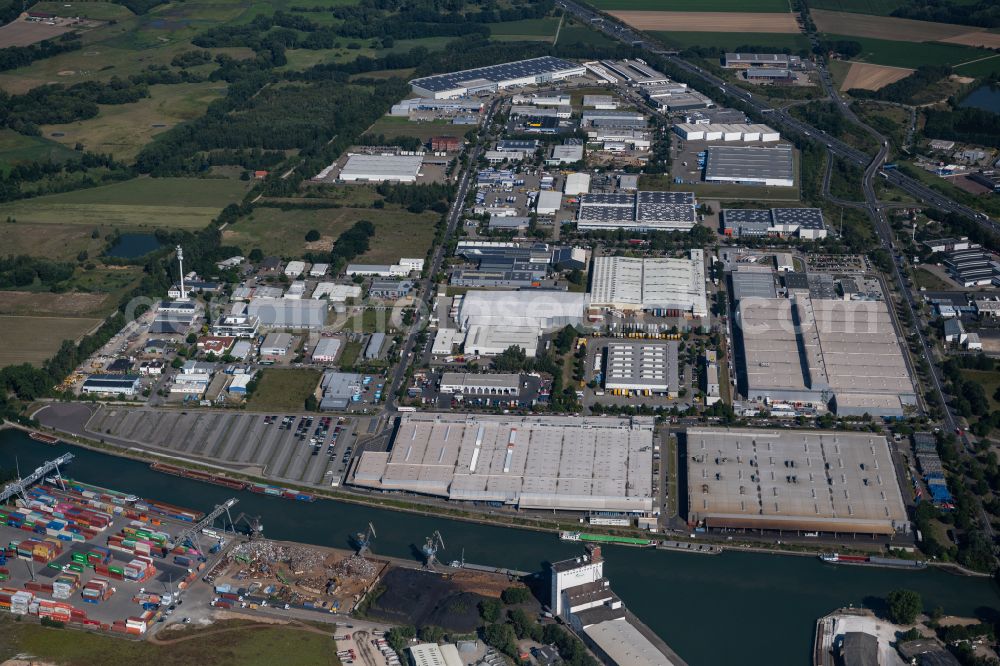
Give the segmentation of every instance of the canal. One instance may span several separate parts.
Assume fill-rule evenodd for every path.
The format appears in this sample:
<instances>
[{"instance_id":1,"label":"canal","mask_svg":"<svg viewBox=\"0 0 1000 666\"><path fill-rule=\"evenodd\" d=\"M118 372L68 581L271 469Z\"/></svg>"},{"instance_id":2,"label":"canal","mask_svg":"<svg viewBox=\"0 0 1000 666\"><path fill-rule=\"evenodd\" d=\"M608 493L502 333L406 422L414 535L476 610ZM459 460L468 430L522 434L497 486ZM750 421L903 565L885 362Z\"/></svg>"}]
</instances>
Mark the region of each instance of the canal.
<instances>
[{"instance_id":1,"label":"canal","mask_svg":"<svg viewBox=\"0 0 1000 666\"><path fill-rule=\"evenodd\" d=\"M990 580L960 577L935 570L907 571L826 565L813 558L729 552L715 557L610 546L606 548L606 573L626 605L693 666L727 663L751 665L809 663L815 619L840 606L869 605L895 588L906 587L919 591L927 609L943 607L946 613L969 615L984 607L1000 608L1000 595ZM579 546L561 542L554 535L407 514L324 500L309 504L239 492L153 472L147 464L66 445L50 446L35 442L19 431L0 430L0 469L9 470L17 463L24 472L67 451L77 456L64 474L80 480L204 511L232 495L240 499L235 511L261 516L267 537L349 548L349 536L372 522L377 532L373 552L399 557L417 557L417 547L435 530L440 530L447 547L441 558L446 562L460 557L464 548L466 561L529 571L541 570L543 563L579 554Z\"/></svg>"}]
</instances>

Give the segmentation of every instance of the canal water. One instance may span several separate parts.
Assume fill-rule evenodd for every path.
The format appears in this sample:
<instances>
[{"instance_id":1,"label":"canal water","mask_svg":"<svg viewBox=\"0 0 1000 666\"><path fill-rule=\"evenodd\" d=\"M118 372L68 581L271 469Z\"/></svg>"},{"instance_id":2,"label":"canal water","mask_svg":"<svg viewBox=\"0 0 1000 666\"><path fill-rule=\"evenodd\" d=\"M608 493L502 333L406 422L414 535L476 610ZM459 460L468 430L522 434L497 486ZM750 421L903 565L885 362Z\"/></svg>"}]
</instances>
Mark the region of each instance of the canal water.
<instances>
[{"instance_id":1,"label":"canal water","mask_svg":"<svg viewBox=\"0 0 1000 666\"><path fill-rule=\"evenodd\" d=\"M131 259L141 257L159 248L161 244L153 234L121 234L114 245L107 252L107 256L116 258Z\"/></svg>"},{"instance_id":2,"label":"canal water","mask_svg":"<svg viewBox=\"0 0 1000 666\"><path fill-rule=\"evenodd\" d=\"M961 102L960 107L975 108L1000 114L1000 86L983 85L971 93Z\"/></svg>"},{"instance_id":3,"label":"canal water","mask_svg":"<svg viewBox=\"0 0 1000 666\"><path fill-rule=\"evenodd\" d=\"M836 608L849 605L871 605L895 588L904 587L919 591L928 610L941 605L946 613L969 615L986 608L1000 608L1000 595L991 580L954 576L937 570L911 571L827 565L814 558L729 552L714 556L665 552L610 546L605 548L606 574L628 607L693 666L732 663L751 665L809 664L815 620ZM147 464L66 445L50 446L35 442L19 431L0 430L0 468L10 470L17 461L23 473L67 451L77 456L64 472L68 477L204 511L232 495L240 499L235 511L260 516L268 537L336 547L349 547L349 537L372 521L377 531L373 552L398 557L417 557L417 548L435 529L440 531L446 544L441 560L460 559L463 549L467 561L535 572L547 562L578 555L580 546L559 541L555 535L401 513L326 500L303 503L240 492L153 472Z\"/></svg>"}]
</instances>

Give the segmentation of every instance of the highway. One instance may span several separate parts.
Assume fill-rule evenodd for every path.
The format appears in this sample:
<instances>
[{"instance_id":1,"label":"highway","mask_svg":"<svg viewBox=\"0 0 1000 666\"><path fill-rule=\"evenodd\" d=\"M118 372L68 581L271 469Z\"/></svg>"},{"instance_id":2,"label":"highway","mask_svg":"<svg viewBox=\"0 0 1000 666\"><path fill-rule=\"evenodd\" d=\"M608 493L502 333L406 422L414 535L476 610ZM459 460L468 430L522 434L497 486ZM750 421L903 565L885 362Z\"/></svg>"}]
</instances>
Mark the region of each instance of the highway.
<instances>
[{"instance_id":1,"label":"highway","mask_svg":"<svg viewBox=\"0 0 1000 666\"><path fill-rule=\"evenodd\" d=\"M828 135L823 131L792 117L786 110L773 108L768 103L753 97L751 93L732 85L697 66L665 50L647 37L601 14L595 12L571 0L558 0L558 5L584 22L618 40L635 47L647 50L666 59L669 63L738 100L762 116L766 116L769 124L786 130L793 130L811 139L825 144L830 152L861 167L866 167L872 159L870 155ZM988 217L941 194L918 181L894 170L883 171L888 182L921 201L947 212L957 213L993 231L1000 231L1000 225ZM832 97L842 111L856 120L847 103L834 93ZM832 89L827 71L821 68L821 77L829 93Z\"/></svg>"}]
</instances>

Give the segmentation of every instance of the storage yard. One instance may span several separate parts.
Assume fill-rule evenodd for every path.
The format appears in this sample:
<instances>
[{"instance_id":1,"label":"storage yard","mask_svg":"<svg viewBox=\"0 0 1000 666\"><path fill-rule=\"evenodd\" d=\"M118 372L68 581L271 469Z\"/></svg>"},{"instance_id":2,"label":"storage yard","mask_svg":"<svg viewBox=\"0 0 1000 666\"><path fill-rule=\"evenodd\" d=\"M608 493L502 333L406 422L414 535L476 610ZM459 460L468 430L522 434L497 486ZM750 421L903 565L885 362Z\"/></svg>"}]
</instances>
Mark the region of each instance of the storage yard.
<instances>
[{"instance_id":1,"label":"storage yard","mask_svg":"<svg viewBox=\"0 0 1000 666\"><path fill-rule=\"evenodd\" d=\"M350 552L308 545L261 540L252 540L237 545L226 553L225 559L209 575L216 594L213 604L219 608L248 608L253 610L259 607L292 607L323 612L350 612L371 587L382 577L389 566L388 561L371 557L362 557Z\"/></svg>"},{"instance_id":2,"label":"storage yard","mask_svg":"<svg viewBox=\"0 0 1000 666\"><path fill-rule=\"evenodd\" d=\"M123 440L151 450L191 460L297 484L327 486L339 481L346 466L345 454L355 441L353 420L335 417L246 414L227 412L192 412L156 411L115 407L100 407L86 427L96 436Z\"/></svg>"},{"instance_id":3,"label":"storage yard","mask_svg":"<svg viewBox=\"0 0 1000 666\"><path fill-rule=\"evenodd\" d=\"M0 506L0 610L19 615L30 615L87 628L142 636L157 622L162 608L179 602L180 593L196 580L212 553L201 553L189 543L175 543L177 534L202 517L201 513L65 480L65 489L46 483L32 487L15 505Z\"/></svg>"}]
</instances>

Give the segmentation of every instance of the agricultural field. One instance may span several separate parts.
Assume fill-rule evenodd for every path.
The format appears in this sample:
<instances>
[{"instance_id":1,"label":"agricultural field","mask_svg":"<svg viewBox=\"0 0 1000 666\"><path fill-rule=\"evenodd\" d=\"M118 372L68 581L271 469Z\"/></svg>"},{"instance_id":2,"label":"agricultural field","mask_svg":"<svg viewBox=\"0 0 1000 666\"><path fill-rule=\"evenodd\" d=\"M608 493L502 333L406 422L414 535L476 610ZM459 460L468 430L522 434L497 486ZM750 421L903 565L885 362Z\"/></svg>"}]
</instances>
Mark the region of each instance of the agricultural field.
<instances>
[{"instance_id":1,"label":"agricultural field","mask_svg":"<svg viewBox=\"0 0 1000 666\"><path fill-rule=\"evenodd\" d=\"M574 44L584 44L598 47L613 46L617 45L617 42L604 34L574 22L567 20L560 29L556 43L561 45Z\"/></svg>"},{"instance_id":2,"label":"agricultural field","mask_svg":"<svg viewBox=\"0 0 1000 666\"><path fill-rule=\"evenodd\" d=\"M812 10L811 14L818 31L843 35L913 42L949 41L953 39L960 39L959 44L970 44L971 33L987 32L982 28L975 28L968 26L913 20L901 18L876 16L820 10ZM1000 34L986 33L986 37L980 41L993 42L1000 47Z\"/></svg>"},{"instance_id":3,"label":"agricultural field","mask_svg":"<svg viewBox=\"0 0 1000 666\"><path fill-rule=\"evenodd\" d=\"M64 339L77 340L101 324L102 320L98 318L55 317L43 316L16 316L0 315L0 367L23 363L38 365L57 351Z\"/></svg>"},{"instance_id":4,"label":"agricultural field","mask_svg":"<svg viewBox=\"0 0 1000 666\"><path fill-rule=\"evenodd\" d=\"M956 69L956 73L965 76L977 76L1000 70L1000 55L987 50L972 47L932 42L924 43L915 48L912 42L897 41L824 33L821 38L836 40L853 40L862 44L862 51L855 59L859 61L896 67L911 68L926 64L941 65L950 65Z\"/></svg>"},{"instance_id":5,"label":"agricultural field","mask_svg":"<svg viewBox=\"0 0 1000 666\"><path fill-rule=\"evenodd\" d=\"M63 19L57 19L55 23L30 21L25 18L19 18L0 28L0 48L29 46L36 43L55 38L74 30L81 31L99 27L99 22L87 20Z\"/></svg>"},{"instance_id":6,"label":"agricultural field","mask_svg":"<svg viewBox=\"0 0 1000 666\"><path fill-rule=\"evenodd\" d=\"M741 32L688 32L658 31L651 33L666 45L682 50L689 47L701 46L708 47L716 47L722 49L733 49L743 46L768 46L777 49L789 49L793 51L809 50L809 42L807 36L800 34L751 33Z\"/></svg>"},{"instance_id":7,"label":"agricultural field","mask_svg":"<svg viewBox=\"0 0 1000 666\"><path fill-rule=\"evenodd\" d=\"M909 68L895 67L865 63L853 62L848 64L849 68L839 88L842 91L853 89L878 90L913 73L915 70Z\"/></svg>"},{"instance_id":8,"label":"agricultural field","mask_svg":"<svg viewBox=\"0 0 1000 666\"><path fill-rule=\"evenodd\" d=\"M42 135L67 146L74 146L79 142L89 152L108 153L120 160L131 160L154 136L167 130L180 123L201 116L211 102L225 96L226 86L225 82L206 82L149 86L150 96L132 104L112 105L102 105L98 117L67 124L41 126Z\"/></svg>"},{"instance_id":9,"label":"agricultural field","mask_svg":"<svg viewBox=\"0 0 1000 666\"><path fill-rule=\"evenodd\" d=\"M64 629L46 628L30 622L14 622L10 614L5 614L0 621L0 659L9 659L18 654L30 654L37 661L53 664L100 664L104 666L130 666L137 663L155 663L161 666L183 666L206 661L206 655L211 655L211 664L221 666L271 666L277 663L291 663L304 666L339 666L329 631L321 631L304 623L264 625L244 620L226 620L203 627L191 625L183 629L160 633L161 644L145 641L129 641L115 636Z\"/></svg>"},{"instance_id":10,"label":"agricultural field","mask_svg":"<svg viewBox=\"0 0 1000 666\"><path fill-rule=\"evenodd\" d=\"M85 225L87 229L105 226L122 226L130 229L183 228L197 229L206 226L226 204L239 201L248 185L238 180L226 179L167 178L139 178L132 180L99 187L17 201L0 205L0 220L11 216L18 221L36 224L66 224Z\"/></svg>"},{"instance_id":11,"label":"agricultural field","mask_svg":"<svg viewBox=\"0 0 1000 666\"><path fill-rule=\"evenodd\" d=\"M691 11L609 11L611 15L639 30L686 32L751 32L786 33L793 34L802 32L792 13L774 13Z\"/></svg>"},{"instance_id":12,"label":"agricultural field","mask_svg":"<svg viewBox=\"0 0 1000 666\"><path fill-rule=\"evenodd\" d=\"M393 263L403 256L424 256L429 249L434 235L434 226L439 217L437 213L427 212L418 215L388 204L385 209L379 210L368 208L325 208L284 210L268 207L258 207L252 214L227 228L223 233L223 244L239 246L246 252L259 247L264 253L287 257L298 257L308 251L329 251L338 236L360 220L367 220L375 224L376 232L370 243L370 250L356 261L364 263ZM321 241L306 244L305 236L311 228L320 231Z\"/></svg>"},{"instance_id":13,"label":"agricultural field","mask_svg":"<svg viewBox=\"0 0 1000 666\"><path fill-rule=\"evenodd\" d=\"M70 158L77 156L76 152L60 144L41 137L31 137L3 128L0 132L0 173L6 173L11 167L20 162L40 161L45 162L62 162Z\"/></svg>"},{"instance_id":14,"label":"agricultural field","mask_svg":"<svg viewBox=\"0 0 1000 666\"><path fill-rule=\"evenodd\" d=\"M789 3L785 0L752 0L748 2L737 0L592 0L589 4L599 9L611 12L622 10L694 12L750 12L773 13L790 11Z\"/></svg>"},{"instance_id":15,"label":"agricultural field","mask_svg":"<svg viewBox=\"0 0 1000 666\"><path fill-rule=\"evenodd\" d=\"M93 316L99 313L109 300L109 295L105 293L67 293L37 292L25 290L0 290L0 314L15 316L63 316L72 318ZM130 270L121 271L127 274Z\"/></svg>"},{"instance_id":16,"label":"agricultural field","mask_svg":"<svg viewBox=\"0 0 1000 666\"><path fill-rule=\"evenodd\" d=\"M322 372L312 369L287 369L267 368L260 377L258 386L247 403L247 410L283 412L303 410L306 397L314 394L319 384Z\"/></svg>"}]
</instances>

